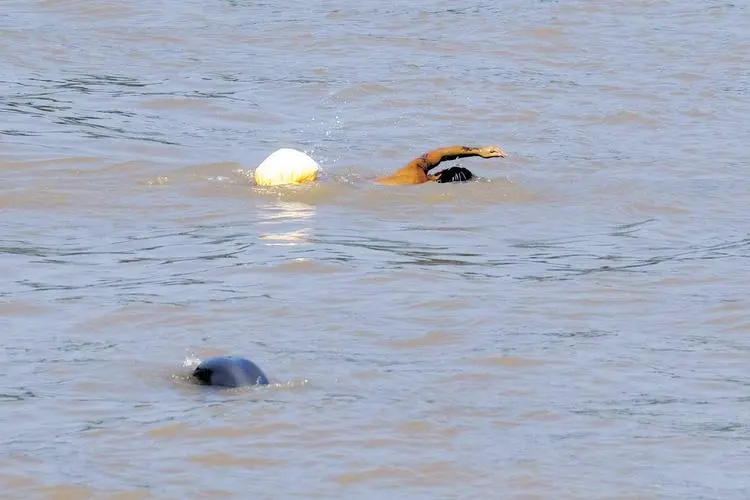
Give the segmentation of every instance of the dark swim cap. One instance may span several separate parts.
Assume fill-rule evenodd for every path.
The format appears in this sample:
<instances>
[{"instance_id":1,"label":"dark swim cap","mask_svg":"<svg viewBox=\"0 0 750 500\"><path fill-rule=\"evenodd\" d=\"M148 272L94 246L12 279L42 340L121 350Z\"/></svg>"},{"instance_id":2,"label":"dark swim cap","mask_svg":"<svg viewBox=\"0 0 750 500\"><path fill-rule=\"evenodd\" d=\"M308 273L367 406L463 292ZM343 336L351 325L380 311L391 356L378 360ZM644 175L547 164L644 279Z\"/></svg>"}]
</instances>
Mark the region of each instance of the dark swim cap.
<instances>
[{"instance_id":1,"label":"dark swim cap","mask_svg":"<svg viewBox=\"0 0 750 500\"><path fill-rule=\"evenodd\" d=\"M436 182L440 183L455 182L462 182L467 181L473 178L473 174L467 169L462 167L452 167L442 171L438 173L438 178L437 176Z\"/></svg>"},{"instance_id":2,"label":"dark swim cap","mask_svg":"<svg viewBox=\"0 0 750 500\"><path fill-rule=\"evenodd\" d=\"M269 382L266 376L259 367L249 360L244 358L232 356L220 356L202 361L195 369L192 375L203 385L207 385L229 387L240 387L246 385L268 385Z\"/></svg>"}]
</instances>

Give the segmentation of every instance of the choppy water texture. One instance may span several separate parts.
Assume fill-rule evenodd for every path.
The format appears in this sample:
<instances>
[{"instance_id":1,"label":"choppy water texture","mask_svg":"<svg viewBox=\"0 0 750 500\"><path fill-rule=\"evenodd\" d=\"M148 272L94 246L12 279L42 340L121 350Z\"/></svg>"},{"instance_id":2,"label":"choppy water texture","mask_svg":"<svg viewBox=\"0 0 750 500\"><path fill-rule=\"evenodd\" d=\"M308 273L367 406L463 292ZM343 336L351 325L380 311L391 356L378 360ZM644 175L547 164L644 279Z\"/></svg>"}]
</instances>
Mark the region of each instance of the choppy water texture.
<instances>
[{"instance_id":1,"label":"choppy water texture","mask_svg":"<svg viewBox=\"0 0 750 500\"><path fill-rule=\"evenodd\" d=\"M325 2L4 0L0 17L0 330L0 486L3 498L426 498L705 499L749 497L750 357L748 130L750 123L750 6L722 1L418 2ZM468 184L380 187L369 182L434 146L497 143L509 153L508 159L460 161L483 179ZM213 392L185 381L196 360L220 353L244 354L258 363L275 382L270 388ZM278 147L297 147L313 155L325 169L320 183L298 188L254 188L247 174Z\"/></svg>"}]
</instances>

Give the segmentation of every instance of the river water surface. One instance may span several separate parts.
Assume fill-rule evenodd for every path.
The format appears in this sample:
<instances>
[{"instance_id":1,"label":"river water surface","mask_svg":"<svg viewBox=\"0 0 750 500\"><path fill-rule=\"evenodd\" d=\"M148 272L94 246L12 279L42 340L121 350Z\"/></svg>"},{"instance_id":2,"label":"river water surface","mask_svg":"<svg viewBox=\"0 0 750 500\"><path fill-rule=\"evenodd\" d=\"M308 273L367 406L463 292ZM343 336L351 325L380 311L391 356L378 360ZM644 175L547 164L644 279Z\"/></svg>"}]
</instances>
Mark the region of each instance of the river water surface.
<instances>
[{"instance_id":1,"label":"river water surface","mask_svg":"<svg viewBox=\"0 0 750 500\"><path fill-rule=\"evenodd\" d=\"M0 21L0 483L3 498L284 498L733 499L750 497L750 284L750 182L746 179L750 120L750 9L745 2L693 1L349 2L3 0ZM481 179L464 184L381 187L370 182L428 149L452 144L500 144L508 158L460 160ZM275 383L262 389L215 391L189 384L187 375L198 360L223 352L250 356ZM320 182L297 188L255 188L249 175L265 156L281 146L305 150L322 164Z\"/></svg>"}]
</instances>

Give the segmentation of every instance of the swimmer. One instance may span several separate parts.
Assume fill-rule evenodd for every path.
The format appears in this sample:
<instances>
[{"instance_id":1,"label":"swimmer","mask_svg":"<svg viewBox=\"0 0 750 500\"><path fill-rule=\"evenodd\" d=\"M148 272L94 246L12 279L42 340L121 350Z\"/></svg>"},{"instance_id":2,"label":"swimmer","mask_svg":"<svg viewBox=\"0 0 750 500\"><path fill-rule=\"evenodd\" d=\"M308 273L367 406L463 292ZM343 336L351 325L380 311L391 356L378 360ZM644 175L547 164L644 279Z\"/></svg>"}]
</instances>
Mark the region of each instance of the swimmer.
<instances>
[{"instance_id":1,"label":"swimmer","mask_svg":"<svg viewBox=\"0 0 750 500\"><path fill-rule=\"evenodd\" d=\"M434 174L428 174L431 170L443 162L465 157L478 156L483 158L506 157L505 153L498 146L487 146L478 148L465 146L452 146L432 150L415 159L391 175L379 178L375 182L382 185L409 185L430 182L442 183L467 181L474 177L468 169L456 166L444 169ZM268 156L255 171L254 176L257 186L276 186L290 184L300 184L316 180L320 169L318 164L305 153L288 148L283 148Z\"/></svg>"},{"instance_id":2,"label":"swimmer","mask_svg":"<svg viewBox=\"0 0 750 500\"><path fill-rule=\"evenodd\" d=\"M453 167L445 169L434 174L428 172L443 162L465 157L478 156L483 158L506 157L505 153L497 146L474 147L460 146L452 146L436 149L428 152L415 159L391 175L379 178L374 182L384 185L403 185L420 184L433 181L439 183L467 181L474 176L468 169L461 167Z\"/></svg>"}]
</instances>

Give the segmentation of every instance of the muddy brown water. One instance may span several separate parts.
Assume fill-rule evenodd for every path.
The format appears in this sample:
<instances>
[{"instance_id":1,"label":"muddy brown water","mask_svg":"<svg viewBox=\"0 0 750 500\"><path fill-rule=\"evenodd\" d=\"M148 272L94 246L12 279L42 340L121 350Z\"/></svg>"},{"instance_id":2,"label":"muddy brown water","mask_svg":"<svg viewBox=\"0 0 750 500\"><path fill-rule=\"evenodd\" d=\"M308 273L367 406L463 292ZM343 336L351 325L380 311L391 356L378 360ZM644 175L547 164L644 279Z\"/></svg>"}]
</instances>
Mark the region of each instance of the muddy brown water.
<instances>
[{"instance_id":1,"label":"muddy brown water","mask_svg":"<svg viewBox=\"0 0 750 500\"><path fill-rule=\"evenodd\" d=\"M4 0L0 17L0 477L2 498L423 498L708 499L749 497L750 352L748 132L750 128L750 12L744 2L597 1L469 2L321 2ZM481 179L474 183L385 188L369 182L434 146L497 143L507 151L506 160L462 159ZM198 360L222 352L246 355L263 367L275 384L263 389L212 391L189 384L185 377ZM254 188L249 177L254 166L279 146L306 150L324 167L320 183L296 188Z\"/></svg>"}]
</instances>

